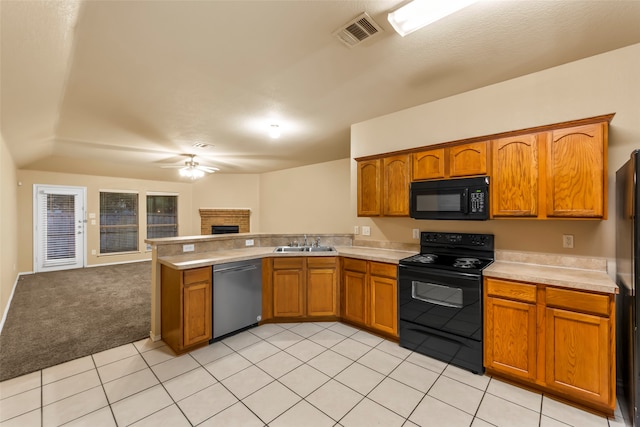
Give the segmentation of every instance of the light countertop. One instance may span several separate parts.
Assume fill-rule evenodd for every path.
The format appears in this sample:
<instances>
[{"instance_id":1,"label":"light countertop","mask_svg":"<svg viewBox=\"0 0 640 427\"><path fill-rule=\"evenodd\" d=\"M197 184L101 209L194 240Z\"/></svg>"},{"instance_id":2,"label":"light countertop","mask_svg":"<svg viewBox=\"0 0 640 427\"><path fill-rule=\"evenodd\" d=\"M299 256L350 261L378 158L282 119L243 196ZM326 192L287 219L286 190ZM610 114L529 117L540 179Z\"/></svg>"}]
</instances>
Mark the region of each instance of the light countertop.
<instances>
[{"instance_id":1,"label":"light countertop","mask_svg":"<svg viewBox=\"0 0 640 427\"><path fill-rule=\"evenodd\" d=\"M484 277L521 281L532 283L538 283L582 290L606 293L618 293L618 288L614 281L609 277L606 271L567 267L504 261L496 261L483 271Z\"/></svg>"},{"instance_id":2,"label":"light countertop","mask_svg":"<svg viewBox=\"0 0 640 427\"><path fill-rule=\"evenodd\" d=\"M336 252L305 252L283 253L274 253L275 247L251 247L239 249L220 250L200 253L192 253L169 256L159 257L158 262L177 270L195 268L230 262L240 261L259 258L271 257L320 256L340 256L389 263L398 264L399 260L416 254L418 252L351 246L335 246Z\"/></svg>"}]
</instances>

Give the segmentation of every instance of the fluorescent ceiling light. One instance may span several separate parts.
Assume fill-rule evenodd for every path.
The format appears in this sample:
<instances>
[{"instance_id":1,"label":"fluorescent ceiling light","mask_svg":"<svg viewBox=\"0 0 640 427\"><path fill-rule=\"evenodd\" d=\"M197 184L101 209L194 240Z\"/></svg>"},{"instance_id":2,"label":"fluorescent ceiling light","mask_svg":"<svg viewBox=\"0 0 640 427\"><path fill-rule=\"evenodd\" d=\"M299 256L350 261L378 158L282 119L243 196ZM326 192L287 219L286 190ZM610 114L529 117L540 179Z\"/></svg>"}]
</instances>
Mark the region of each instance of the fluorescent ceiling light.
<instances>
[{"instance_id":1,"label":"fluorescent ceiling light","mask_svg":"<svg viewBox=\"0 0 640 427\"><path fill-rule=\"evenodd\" d=\"M478 0L413 0L413 1L388 14L388 20L396 31L403 37L427 25L445 17L476 2Z\"/></svg>"}]
</instances>

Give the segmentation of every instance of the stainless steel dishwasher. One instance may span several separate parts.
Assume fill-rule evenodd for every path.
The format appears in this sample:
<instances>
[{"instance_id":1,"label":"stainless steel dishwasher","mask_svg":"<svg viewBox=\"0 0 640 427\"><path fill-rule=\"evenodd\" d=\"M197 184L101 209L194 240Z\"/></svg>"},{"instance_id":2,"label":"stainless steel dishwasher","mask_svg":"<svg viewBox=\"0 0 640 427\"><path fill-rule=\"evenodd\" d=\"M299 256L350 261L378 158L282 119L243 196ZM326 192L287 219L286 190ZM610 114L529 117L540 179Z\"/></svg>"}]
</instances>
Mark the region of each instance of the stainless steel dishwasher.
<instances>
[{"instance_id":1,"label":"stainless steel dishwasher","mask_svg":"<svg viewBox=\"0 0 640 427\"><path fill-rule=\"evenodd\" d=\"M211 341L215 341L224 337L254 326L261 320L262 294L262 263L260 259L220 264L213 266L213 291L212 295L213 301L212 325L213 337Z\"/></svg>"}]
</instances>

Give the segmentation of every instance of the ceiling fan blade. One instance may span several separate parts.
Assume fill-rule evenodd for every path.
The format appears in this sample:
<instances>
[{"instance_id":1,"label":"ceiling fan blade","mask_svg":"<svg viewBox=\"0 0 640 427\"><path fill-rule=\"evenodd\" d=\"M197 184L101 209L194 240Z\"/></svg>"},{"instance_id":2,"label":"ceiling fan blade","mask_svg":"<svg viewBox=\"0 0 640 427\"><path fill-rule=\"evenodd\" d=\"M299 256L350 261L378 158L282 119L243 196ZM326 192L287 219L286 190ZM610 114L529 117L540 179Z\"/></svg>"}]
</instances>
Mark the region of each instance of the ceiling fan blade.
<instances>
[{"instance_id":1,"label":"ceiling fan blade","mask_svg":"<svg viewBox=\"0 0 640 427\"><path fill-rule=\"evenodd\" d=\"M219 171L219 168L209 166L197 165L196 168L206 172L211 173L217 171Z\"/></svg>"}]
</instances>

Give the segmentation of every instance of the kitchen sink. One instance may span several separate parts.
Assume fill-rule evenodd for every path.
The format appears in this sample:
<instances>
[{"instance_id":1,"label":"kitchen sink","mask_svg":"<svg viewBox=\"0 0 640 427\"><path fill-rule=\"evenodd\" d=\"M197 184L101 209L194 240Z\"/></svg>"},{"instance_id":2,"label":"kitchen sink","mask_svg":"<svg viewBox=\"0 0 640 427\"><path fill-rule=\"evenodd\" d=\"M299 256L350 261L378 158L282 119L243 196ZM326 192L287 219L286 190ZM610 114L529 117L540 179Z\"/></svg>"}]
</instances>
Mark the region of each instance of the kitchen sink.
<instances>
[{"instance_id":1,"label":"kitchen sink","mask_svg":"<svg viewBox=\"0 0 640 427\"><path fill-rule=\"evenodd\" d=\"M273 252L284 253L309 252L336 252L335 248L330 246L278 246Z\"/></svg>"}]
</instances>

